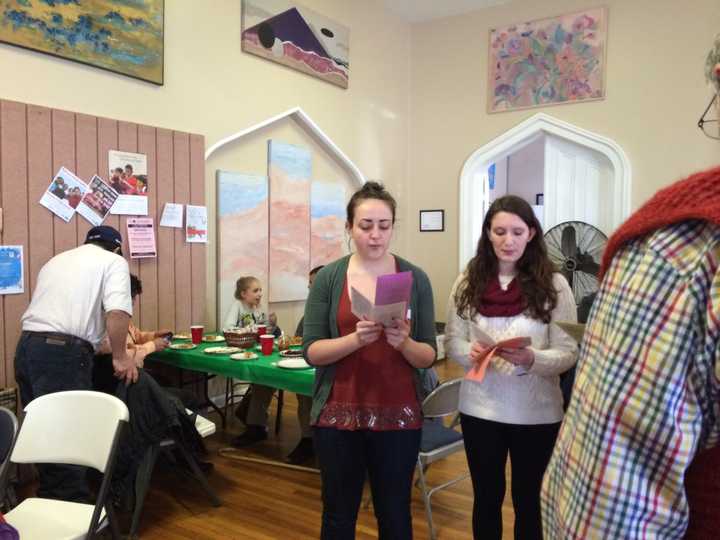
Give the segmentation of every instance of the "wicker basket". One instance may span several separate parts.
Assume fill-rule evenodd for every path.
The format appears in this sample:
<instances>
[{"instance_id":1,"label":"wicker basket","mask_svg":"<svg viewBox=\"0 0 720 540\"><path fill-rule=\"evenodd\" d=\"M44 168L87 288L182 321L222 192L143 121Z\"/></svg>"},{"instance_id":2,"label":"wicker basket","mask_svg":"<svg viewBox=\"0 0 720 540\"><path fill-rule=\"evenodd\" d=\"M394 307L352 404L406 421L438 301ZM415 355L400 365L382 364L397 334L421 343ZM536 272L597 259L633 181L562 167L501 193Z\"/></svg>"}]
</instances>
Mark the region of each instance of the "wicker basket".
<instances>
[{"instance_id":1,"label":"wicker basket","mask_svg":"<svg viewBox=\"0 0 720 540\"><path fill-rule=\"evenodd\" d=\"M247 332L223 331L227 346L238 347L248 349L254 346L257 342L257 335L253 332Z\"/></svg>"}]
</instances>

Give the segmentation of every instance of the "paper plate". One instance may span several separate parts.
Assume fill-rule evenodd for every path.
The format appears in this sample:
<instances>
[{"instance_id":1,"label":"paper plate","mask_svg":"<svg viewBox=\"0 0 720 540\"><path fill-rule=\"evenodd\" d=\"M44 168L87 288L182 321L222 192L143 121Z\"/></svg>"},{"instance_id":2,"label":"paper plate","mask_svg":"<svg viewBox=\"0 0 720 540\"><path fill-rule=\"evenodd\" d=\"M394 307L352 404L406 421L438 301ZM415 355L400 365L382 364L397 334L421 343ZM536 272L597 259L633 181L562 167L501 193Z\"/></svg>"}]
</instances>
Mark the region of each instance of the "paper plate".
<instances>
[{"instance_id":1,"label":"paper plate","mask_svg":"<svg viewBox=\"0 0 720 540\"><path fill-rule=\"evenodd\" d=\"M252 352L246 351L247 352L243 352L232 354L231 353L230 358L234 360L250 360L257 359L258 355Z\"/></svg>"},{"instance_id":2,"label":"paper plate","mask_svg":"<svg viewBox=\"0 0 720 540\"><path fill-rule=\"evenodd\" d=\"M238 347L207 347L203 352L207 354L225 355L229 355L231 354L240 352L242 349Z\"/></svg>"},{"instance_id":3,"label":"paper plate","mask_svg":"<svg viewBox=\"0 0 720 540\"><path fill-rule=\"evenodd\" d=\"M279 355L285 358L302 358L303 356L302 349L288 349L279 352Z\"/></svg>"},{"instance_id":4,"label":"paper plate","mask_svg":"<svg viewBox=\"0 0 720 540\"><path fill-rule=\"evenodd\" d=\"M180 343L172 343L167 346L171 349L180 350L188 350L196 348L196 345L191 343L186 343L182 342Z\"/></svg>"},{"instance_id":5,"label":"paper plate","mask_svg":"<svg viewBox=\"0 0 720 540\"><path fill-rule=\"evenodd\" d=\"M207 335L209 336L204 336L202 339L203 342L224 342L225 340L224 336L216 335Z\"/></svg>"},{"instance_id":6,"label":"paper plate","mask_svg":"<svg viewBox=\"0 0 720 540\"><path fill-rule=\"evenodd\" d=\"M189 340L191 339L191 335L190 334L182 333L177 333L179 334L174 334L172 339L175 340Z\"/></svg>"},{"instance_id":7,"label":"paper plate","mask_svg":"<svg viewBox=\"0 0 720 540\"><path fill-rule=\"evenodd\" d=\"M277 366L286 369L307 369L313 367L307 364L303 358L287 358L277 362Z\"/></svg>"}]
</instances>

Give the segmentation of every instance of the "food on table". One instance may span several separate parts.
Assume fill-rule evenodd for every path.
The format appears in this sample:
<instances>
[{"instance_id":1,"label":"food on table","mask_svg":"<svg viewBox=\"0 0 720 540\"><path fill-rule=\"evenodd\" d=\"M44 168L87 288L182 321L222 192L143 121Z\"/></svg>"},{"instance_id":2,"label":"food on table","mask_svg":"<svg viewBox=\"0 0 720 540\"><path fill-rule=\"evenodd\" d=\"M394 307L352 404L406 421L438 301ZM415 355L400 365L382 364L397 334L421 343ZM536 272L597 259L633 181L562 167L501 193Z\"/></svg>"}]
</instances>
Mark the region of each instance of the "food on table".
<instances>
[{"instance_id":1,"label":"food on table","mask_svg":"<svg viewBox=\"0 0 720 540\"><path fill-rule=\"evenodd\" d=\"M301 349L286 349L288 350L284 350L280 351L280 356L291 358L301 358L303 357L303 353Z\"/></svg>"},{"instance_id":2,"label":"food on table","mask_svg":"<svg viewBox=\"0 0 720 540\"><path fill-rule=\"evenodd\" d=\"M225 340L224 336L216 335L207 335L201 339L205 342L220 342L225 341Z\"/></svg>"},{"instance_id":3,"label":"food on table","mask_svg":"<svg viewBox=\"0 0 720 540\"><path fill-rule=\"evenodd\" d=\"M173 339L178 340L187 340L191 339L191 335L188 333L178 333L173 335Z\"/></svg>"},{"instance_id":4,"label":"food on table","mask_svg":"<svg viewBox=\"0 0 720 540\"><path fill-rule=\"evenodd\" d=\"M230 354L230 358L236 360L250 360L258 358L258 355L252 352L247 351L245 352L236 353L231 355Z\"/></svg>"},{"instance_id":5,"label":"food on table","mask_svg":"<svg viewBox=\"0 0 720 540\"><path fill-rule=\"evenodd\" d=\"M204 349L204 353L209 354L227 355L239 352L242 350L238 347L209 347Z\"/></svg>"},{"instance_id":6,"label":"food on table","mask_svg":"<svg viewBox=\"0 0 720 540\"><path fill-rule=\"evenodd\" d=\"M193 349L197 346L196 345L191 343L171 343L168 348L179 350L188 350Z\"/></svg>"}]
</instances>

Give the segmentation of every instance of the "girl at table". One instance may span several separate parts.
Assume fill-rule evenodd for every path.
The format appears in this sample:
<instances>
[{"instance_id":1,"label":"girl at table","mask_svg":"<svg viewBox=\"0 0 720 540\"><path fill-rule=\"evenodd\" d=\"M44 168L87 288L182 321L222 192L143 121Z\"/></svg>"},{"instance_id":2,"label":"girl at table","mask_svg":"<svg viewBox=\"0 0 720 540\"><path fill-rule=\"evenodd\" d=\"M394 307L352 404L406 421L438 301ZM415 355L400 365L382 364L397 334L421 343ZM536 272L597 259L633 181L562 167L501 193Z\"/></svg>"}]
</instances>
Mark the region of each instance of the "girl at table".
<instances>
[{"instance_id":1,"label":"girl at table","mask_svg":"<svg viewBox=\"0 0 720 540\"><path fill-rule=\"evenodd\" d=\"M258 324L267 324L267 334L272 334L278 337L282 334L277 324L276 314L272 313L267 318L261 307L261 303L263 291L260 281L253 276L246 276L238 279L236 283L235 299L226 316L223 325L224 330L240 327L242 328ZM238 447L249 446L267 439L268 408L276 389L267 386L252 384L235 411L235 415L246 425L246 429L242 433L231 440L232 445Z\"/></svg>"},{"instance_id":2,"label":"girl at table","mask_svg":"<svg viewBox=\"0 0 720 540\"><path fill-rule=\"evenodd\" d=\"M445 332L447 356L463 365L467 371L483 360L492 343L515 337L530 337L531 346L509 350L501 349L491 359L481 382L465 379L461 385L459 406L466 453L474 489L473 532L475 539L500 540L502 536L502 504L505 492L506 461L509 452L512 466L512 496L515 513L514 538L526 540L542 539L539 495L542 478L555 442L563 415L563 401L558 375L569 369L576 361L577 349L575 342L552 321L576 321L576 308L572 292L565 278L557 272L548 257L540 225L528 203L519 197L508 195L494 201L485 217L476 253L456 282L450 295Z\"/></svg>"},{"instance_id":3,"label":"girl at table","mask_svg":"<svg viewBox=\"0 0 720 540\"><path fill-rule=\"evenodd\" d=\"M225 318L222 326L223 330L227 330L240 327L241 328L257 324L267 324L267 331L277 337L281 336L281 331L277 324L277 318L275 313L266 316L261 307L261 303L263 292L262 286L259 280L253 276L245 276L238 279L236 283L235 298Z\"/></svg>"},{"instance_id":4,"label":"girl at table","mask_svg":"<svg viewBox=\"0 0 720 540\"><path fill-rule=\"evenodd\" d=\"M346 229L355 246L355 252L328 265L319 272L311 289L305 309L303 343L305 359L317 368L311 416L316 452L321 469L323 508L321 539L353 538L366 473L369 477L380 538L412 539L410 503L412 479L420 445L422 421L421 402L423 397L419 368L431 367L436 355L433 297L429 279L421 269L388 251L396 215L396 202L383 186L369 181L348 202ZM352 287L368 298L374 298L377 276L405 271L412 271L413 281L407 318L397 319L388 327L366 320L360 320L351 311L350 291Z\"/></svg>"}]
</instances>

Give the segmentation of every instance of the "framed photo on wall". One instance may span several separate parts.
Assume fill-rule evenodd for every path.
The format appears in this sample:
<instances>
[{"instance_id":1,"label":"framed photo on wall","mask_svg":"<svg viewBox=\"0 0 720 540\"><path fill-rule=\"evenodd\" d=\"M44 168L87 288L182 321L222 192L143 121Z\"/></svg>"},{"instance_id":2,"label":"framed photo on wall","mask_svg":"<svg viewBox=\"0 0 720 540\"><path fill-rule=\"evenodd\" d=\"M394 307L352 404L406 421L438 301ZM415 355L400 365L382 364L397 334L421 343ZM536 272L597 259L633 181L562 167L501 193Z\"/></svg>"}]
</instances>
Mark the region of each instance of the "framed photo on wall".
<instances>
[{"instance_id":1,"label":"framed photo on wall","mask_svg":"<svg viewBox=\"0 0 720 540\"><path fill-rule=\"evenodd\" d=\"M444 210L440 209L435 210L420 210L420 232L440 232L444 231Z\"/></svg>"},{"instance_id":2,"label":"framed photo on wall","mask_svg":"<svg viewBox=\"0 0 720 540\"><path fill-rule=\"evenodd\" d=\"M544 194L542 193L537 193L535 196L535 204L540 206L544 205Z\"/></svg>"}]
</instances>

